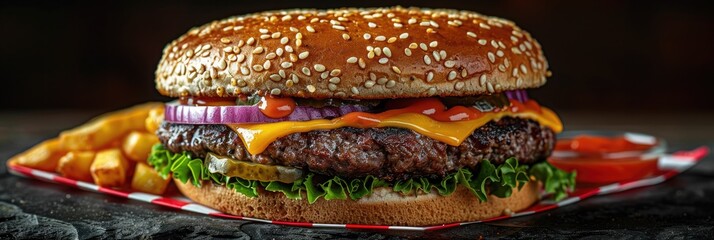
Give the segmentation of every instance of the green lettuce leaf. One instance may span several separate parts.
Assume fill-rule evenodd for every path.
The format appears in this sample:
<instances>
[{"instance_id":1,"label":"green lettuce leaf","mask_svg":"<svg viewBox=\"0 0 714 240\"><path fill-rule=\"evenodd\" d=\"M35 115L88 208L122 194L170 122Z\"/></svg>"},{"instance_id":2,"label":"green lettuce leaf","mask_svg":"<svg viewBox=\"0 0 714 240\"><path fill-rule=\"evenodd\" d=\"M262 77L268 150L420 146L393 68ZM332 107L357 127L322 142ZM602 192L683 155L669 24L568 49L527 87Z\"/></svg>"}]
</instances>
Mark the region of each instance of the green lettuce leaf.
<instances>
[{"instance_id":1,"label":"green lettuce leaf","mask_svg":"<svg viewBox=\"0 0 714 240\"><path fill-rule=\"evenodd\" d=\"M475 173L468 169L463 168L440 179L416 178L389 183L372 176L354 179L345 179L336 176L330 177L309 173L292 183L285 183L274 181L264 182L224 176L218 173L211 173L200 158L193 158L188 152L172 153L160 144L153 146L152 151L148 159L148 163L153 166L162 177L166 178L170 176L184 183L190 182L194 185L200 187L203 181L211 181L216 184L223 185L249 197L255 197L259 195L259 188L273 192L280 192L290 199L302 199L303 193L311 204L322 198L326 200L347 199L357 200L371 194L375 188L384 187L391 187L393 191L406 195L413 195L429 193L435 191L442 196L451 195L460 184L468 189L481 201L486 201L489 194L499 197L507 197L511 195L514 187L520 188L529 181L529 176L534 176L536 180L543 182L547 193L551 193L558 200L567 196L567 192L573 190L575 183L575 173L567 173L554 167L546 162L537 164L530 168L526 165L519 165L517 160L513 158L508 159L502 164L496 166L488 161L482 161Z\"/></svg>"}]
</instances>

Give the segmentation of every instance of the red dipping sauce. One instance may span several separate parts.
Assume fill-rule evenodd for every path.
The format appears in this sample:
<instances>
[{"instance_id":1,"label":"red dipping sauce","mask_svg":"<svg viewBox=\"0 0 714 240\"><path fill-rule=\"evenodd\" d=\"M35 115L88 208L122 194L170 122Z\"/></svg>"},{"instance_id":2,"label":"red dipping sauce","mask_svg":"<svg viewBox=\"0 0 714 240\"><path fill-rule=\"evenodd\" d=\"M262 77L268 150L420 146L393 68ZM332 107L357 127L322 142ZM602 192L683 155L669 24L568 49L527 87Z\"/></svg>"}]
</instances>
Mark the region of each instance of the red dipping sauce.
<instances>
[{"instance_id":1,"label":"red dipping sauce","mask_svg":"<svg viewBox=\"0 0 714 240\"><path fill-rule=\"evenodd\" d=\"M665 150L664 141L648 135L632 133L600 132L566 132L560 138L556 144L554 152L548 161L556 167L568 171L577 171L576 179L578 183L601 184L641 179L655 174L658 169L658 160Z\"/></svg>"}]
</instances>

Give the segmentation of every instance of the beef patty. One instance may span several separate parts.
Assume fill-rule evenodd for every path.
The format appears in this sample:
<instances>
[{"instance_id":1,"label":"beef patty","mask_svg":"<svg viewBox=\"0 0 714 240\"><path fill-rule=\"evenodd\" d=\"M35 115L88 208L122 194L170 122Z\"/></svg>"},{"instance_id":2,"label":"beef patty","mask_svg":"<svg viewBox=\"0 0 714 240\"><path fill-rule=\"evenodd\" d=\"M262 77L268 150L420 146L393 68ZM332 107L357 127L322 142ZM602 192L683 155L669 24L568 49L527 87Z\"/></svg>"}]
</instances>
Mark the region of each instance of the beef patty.
<instances>
[{"instance_id":1,"label":"beef patty","mask_svg":"<svg viewBox=\"0 0 714 240\"><path fill-rule=\"evenodd\" d=\"M249 154L238 135L225 125L196 125L163 123L157 133L162 144L172 152L189 151L196 157L204 157L208 151L219 155L230 156L238 160L251 161L262 164L290 166L322 174L347 178L354 178L372 175L388 181L407 179L413 177L425 177L438 178L463 167L474 169L482 159L497 164L513 157L523 164L531 164L549 157L556 139L552 130L531 120L506 117L498 121L492 121L477 129L458 146L452 146L430 138L408 129L396 128L356 128L348 127L329 130L320 130L291 134L280 138L269 145L265 151L256 155Z\"/></svg>"}]
</instances>

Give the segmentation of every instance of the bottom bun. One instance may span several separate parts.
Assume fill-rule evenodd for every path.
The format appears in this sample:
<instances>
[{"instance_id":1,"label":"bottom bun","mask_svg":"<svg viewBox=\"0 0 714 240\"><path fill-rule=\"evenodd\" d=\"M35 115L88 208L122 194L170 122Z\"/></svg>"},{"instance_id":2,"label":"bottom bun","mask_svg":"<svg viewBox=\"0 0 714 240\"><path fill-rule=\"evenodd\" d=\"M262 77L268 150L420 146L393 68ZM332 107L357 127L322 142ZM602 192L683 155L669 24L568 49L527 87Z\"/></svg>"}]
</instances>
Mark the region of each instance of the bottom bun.
<instances>
[{"instance_id":1,"label":"bottom bun","mask_svg":"<svg viewBox=\"0 0 714 240\"><path fill-rule=\"evenodd\" d=\"M395 225L418 226L474 221L500 216L506 213L520 211L530 206L538 200L539 186L536 182L529 182L520 190L514 189L512 196L505 198L489 196L487 202L481 202L466 188L458 186L455 192L448 196L440 196L434 192L415 196L405 196L394 192L389 188L383 188L375 189L373 193L356 201L348 200L325 200L321 198L313 204L309 204L304 195L302 200L289 199L282 193L271 192L260 190L258 197L251 198L220 185L216 185L206 180L202 187L196 187L189 183L185 184L175 180L180 191L186 196L194 201L226 213L241 216L281 221L346 224Z\"/></svg>"}]
</instances>

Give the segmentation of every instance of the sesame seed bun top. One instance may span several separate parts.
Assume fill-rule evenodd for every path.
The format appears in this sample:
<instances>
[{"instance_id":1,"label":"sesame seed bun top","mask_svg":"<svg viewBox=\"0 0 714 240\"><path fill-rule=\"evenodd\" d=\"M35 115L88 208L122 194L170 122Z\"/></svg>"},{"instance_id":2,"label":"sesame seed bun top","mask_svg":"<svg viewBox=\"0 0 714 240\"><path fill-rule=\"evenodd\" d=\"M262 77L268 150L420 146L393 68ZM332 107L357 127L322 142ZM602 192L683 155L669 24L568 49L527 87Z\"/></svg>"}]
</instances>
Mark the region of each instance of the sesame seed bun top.
<instances>
[{"instance_id":1,"label":"sesame seed bun top","mask_svg":"<svg viewBox=\"0 0 714 240\"><path fill-rule=\"evenodd\" d=\"M549 73L547 62L537 41L510 21L466 11L393 7L389 8L318 10L293 10L266 12L228 18L195 28L166 46L156 72L156 87L162 94L173 97L188 96L226 97L259 92L277 95L310 98L372 99L438 96L466 96L537 87L544 84Z\"/></svg>"}]
</instances>

